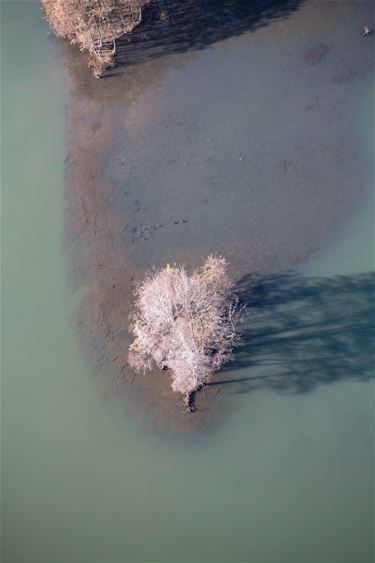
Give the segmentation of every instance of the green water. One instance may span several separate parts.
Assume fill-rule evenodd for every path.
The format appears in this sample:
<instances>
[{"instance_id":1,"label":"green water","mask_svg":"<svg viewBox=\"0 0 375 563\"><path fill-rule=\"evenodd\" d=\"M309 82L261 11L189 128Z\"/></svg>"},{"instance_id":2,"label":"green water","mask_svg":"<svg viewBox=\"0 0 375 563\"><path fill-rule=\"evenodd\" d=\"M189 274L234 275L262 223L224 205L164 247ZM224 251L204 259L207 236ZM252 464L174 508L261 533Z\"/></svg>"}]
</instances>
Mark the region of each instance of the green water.
<instances>
[{"instance_id":1,"label":"green water","mask_svg":"<svg viewBox=\"0 0 375 563\"><path fill-rule=\"evenodd\" d=\"M66 281L67 255L64 240L64 214L67 185L64 178L66 81L62 61L35 2L2 2L2 378L2 560L7 561L107 561L169 561L318 562L371 561L373 556L374 502L374 405L368 333L373 315L373 296L367 273L373 269L373 210L369 169L358 177L362 188L344 222L302 269L303 277L286 280L272 290L289 290L288 299L256 309L249 328L257 332L257 347L250 350L254 366L245 362L224 373L226 379L242 379L228 390L231 408L216 429L186 438L159 436L144 429L141 410L136 417L121 401L106 400L92 379L74 331L73 311L76 300ZM371 88L362 86L350 93L356 99L358 130L353 131L353 145L361 137L359 162L364 162L373 149ZM215 74L215 52L222 63L222 42L199 54L195 68L187 66L187 78L201 67ZM274 376L281 372L292 382L281 388L274 382L249 388L246 378ZM172 77L182 71L172 70L168 77L180 97L183 89ZM234 41L228 66L244 45ZM223 89L217 103L226 109L228 92ZM276 328L278 337L293 336L289 341L269 341ZM207 84L204 80L196 97L204 99ZM153 241L155 253L162 258L164 250ZM147 262L151 247L147 247L139 262ZM337 176L337 168L332 164L332 183ZM335 334L344 335L341 349ZM187 131L194 126L185 115ZM195 231L189 240L196 245ZM213 242L204 240L204 250ZM257 33L249 35L254 44Z\"/></svg>"}]
</instances>

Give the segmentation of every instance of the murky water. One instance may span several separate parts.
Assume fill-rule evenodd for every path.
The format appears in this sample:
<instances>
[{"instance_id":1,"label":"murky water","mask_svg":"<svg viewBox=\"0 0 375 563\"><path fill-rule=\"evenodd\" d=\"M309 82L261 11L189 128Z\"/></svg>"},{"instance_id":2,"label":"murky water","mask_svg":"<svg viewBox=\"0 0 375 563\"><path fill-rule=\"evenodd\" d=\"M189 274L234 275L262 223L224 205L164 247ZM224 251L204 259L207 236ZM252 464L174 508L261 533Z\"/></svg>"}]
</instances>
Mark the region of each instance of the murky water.
<instances>
[{"instance_id":1,"label":"murky water","mask_svg":"<svg viewBox=\"0 0 375 563\"><path fill-rule=\"evenodd\" d=\"M206 2L202 26L194 25L187 11L172 16L159 43L139 33L131 55L134 64L115 77L96 82L89 77L76 53L62 52L41 19L37 2L2 2L3 235L2 546L4 561L368 561L372 560L374 513L373 494L374 424L372 338L374 314L373 286L373 95L372 38L361 38L361 26L371 19L371 2L283 2L263 14L238 1L227 14L213 2ZM242 295L251 305L244 329L245 346L236 359L198 401L199 413L191 425L165 384L146 395L151 377L121 383L131 282L153 264L182 260L191 265L212 250L229 256ZM177 24L185 31L177 41L171 32Z\"/></svg>"}]
</instances>

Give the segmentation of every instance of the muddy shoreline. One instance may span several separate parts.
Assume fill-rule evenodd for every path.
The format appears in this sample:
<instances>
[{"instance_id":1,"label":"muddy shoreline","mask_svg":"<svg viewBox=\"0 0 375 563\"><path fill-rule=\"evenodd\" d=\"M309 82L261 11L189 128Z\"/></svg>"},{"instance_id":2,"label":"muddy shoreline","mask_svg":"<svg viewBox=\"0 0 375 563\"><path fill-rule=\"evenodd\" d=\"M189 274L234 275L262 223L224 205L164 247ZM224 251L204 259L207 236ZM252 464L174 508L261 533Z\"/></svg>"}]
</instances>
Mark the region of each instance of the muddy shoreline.
<instances>
[{"instance_id":1,"label":"muddy shoreline","mask_svg":"<svg viewBox=\"0 0 375 563\"><path fill-rule=\"evenodd\" d=\"M152 266L177 261L194 268L202 257L215 251L227 257L232 265L232 276L238 279L252 272L267 274L291 269L319 249L348 214L365 187L360 175L360 168L366 165L358 148L356 132L350 138L353 121L347 114L352 98L372 73L369 45L356 42L358 52L367 55L340 62L344 48L340 35L332 37L332 18L339 15L345 23L352 14L345 8L331 8L330 17L322 26L322 6L307 1L303 9L274 24L274 33L280 37L284 64L276 80L289 73L277 92L293 98L281 110L291 110L295 102L287 84L297 78L289 59L295 57L305 78L314 75L314 80L329 79L330 95L324 100L319 84L308 83L309 99L303 97L302 125L294 118L283 120L272 113L273 99L266 103L271 130L261 133L262 120L254 114L241 126L241 111L235 112L232 103L245 107L260 98L249 90L250 103L238 92L228 104L226 86L212 106L218 110L210 117L210 103L201 101L216 87L209 84L221 76L221 72L204 68L218 58L218 63L231 65L242 49L249 57L256 47L256 35L242 35L217 44L216 51L188 51L183 55L170 54L130 66L115 76L97 81L90 76L82 56L64 46L64 55L69 74L67 192L66 229L70 283L83 298L77 308L77 331L90 366L105 394L125 399L126 404L141 405L148 426L162 430L188 431L216 424L229 405L225 392L210 386L197 395L197 413L190 417L184 413L181 398L170 390L168 376L155 372L135 377L127 364L128 333L127 328L133 284ZM303 16L319 29L319 38L287 43L288 31L303 26ZM273 56L277 65L280 60L268 43L276 41L268 25L259 31L259 49L267 60ZM202 76L202 64L207 76L196 91L192 88L183 100L184 82ZM284 146L278 148L272 137L273 127L289 127ZM242 73L241 62L231 81L234 92ZM346 168L345 161L352 154L354 167ZM216 120L227 113L228 119L218 124ZM327 123L324 135L320 132L321 123ZM207 113L211 121L200 126ZM188 116L193 110L196 114L190 124ZM226 204L228 208L227 216L220 213ZM253 131L247 141L246 131Z\"/></svg>"}]
</instances>

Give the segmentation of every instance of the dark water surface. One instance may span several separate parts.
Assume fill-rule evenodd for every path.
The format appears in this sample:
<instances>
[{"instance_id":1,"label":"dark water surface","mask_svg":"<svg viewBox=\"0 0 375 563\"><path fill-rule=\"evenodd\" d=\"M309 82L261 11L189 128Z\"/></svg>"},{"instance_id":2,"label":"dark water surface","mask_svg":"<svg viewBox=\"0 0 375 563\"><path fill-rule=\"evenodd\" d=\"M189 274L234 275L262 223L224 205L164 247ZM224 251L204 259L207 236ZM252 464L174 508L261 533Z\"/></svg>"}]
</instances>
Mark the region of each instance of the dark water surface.
<instances>
[{"instance_id":1,"label":"dark water surface","mask_svg":"<svg viewBox=\"0 0 375 563\"><path fill-rule=\"evenodd\" d=\"M373 556L374 480L373 330L374 326L373 109L373 36L362 38L361 27L372 22L372 2L272 2L248 4L242 1L161 3L168 17L151 14L128 47L128 62L115 75L96 82L86 70L84 58L49 36L36 2L3 2L3 173L3 231L2 546L4 561L241 561L245 562L371 561ZM197 399L198 413L192 417L182 413L180 400L169 391L168 381L156 373L134 379L126 364L127 325L133 281L154 265L181 261L192 267L210 252L223 253L230 261L240 297L250 305L242 328L245 345L237 357Z\"/></svg>"}]
</instances>

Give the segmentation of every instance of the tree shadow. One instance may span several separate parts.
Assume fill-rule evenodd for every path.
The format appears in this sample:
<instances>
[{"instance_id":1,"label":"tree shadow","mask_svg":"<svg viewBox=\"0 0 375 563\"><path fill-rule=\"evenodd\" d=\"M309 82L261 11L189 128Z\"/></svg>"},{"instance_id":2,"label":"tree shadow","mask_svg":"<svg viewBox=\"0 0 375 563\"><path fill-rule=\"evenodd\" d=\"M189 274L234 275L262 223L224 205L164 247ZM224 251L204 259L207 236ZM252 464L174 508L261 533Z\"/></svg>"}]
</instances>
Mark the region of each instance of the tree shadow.
<instances>
[{"instance_id":1,"label":"tree shadow","mask_svg":"<svg viewBox=\"0 0 375 563\"><path fill-rule=\"evenodd\" d=\"M117 69L111 73L119 72L120 66L140 63L158 58L164 55L202 49L216 42L260 28L286 17L300 6L303 0L157 0L144 9L144 16L141 24L130 34L124 37L117 43L116 62Z\"/></svg>"},{"instance_id":2,"label":"tree shadow","mask_svg":"<svg viewBox=\"0 0 375 563\"><path fill-rule=\"evenodd\" d=\"M243 345L232 362L209 385L231 385L235 392L241 393L260 388L269 388L279 392L298 394L313 390L316 386L351 379L366 381L374 377L375 296L375 273L364 273L355 275L328 277L330 278L314 277L307 278L296 274L270 275L247 275L240 280L237 289L237 295L247 308L242 329ZM245 377L228 377L228 373L246 368Z\"/></svg>"}]
</instances>

